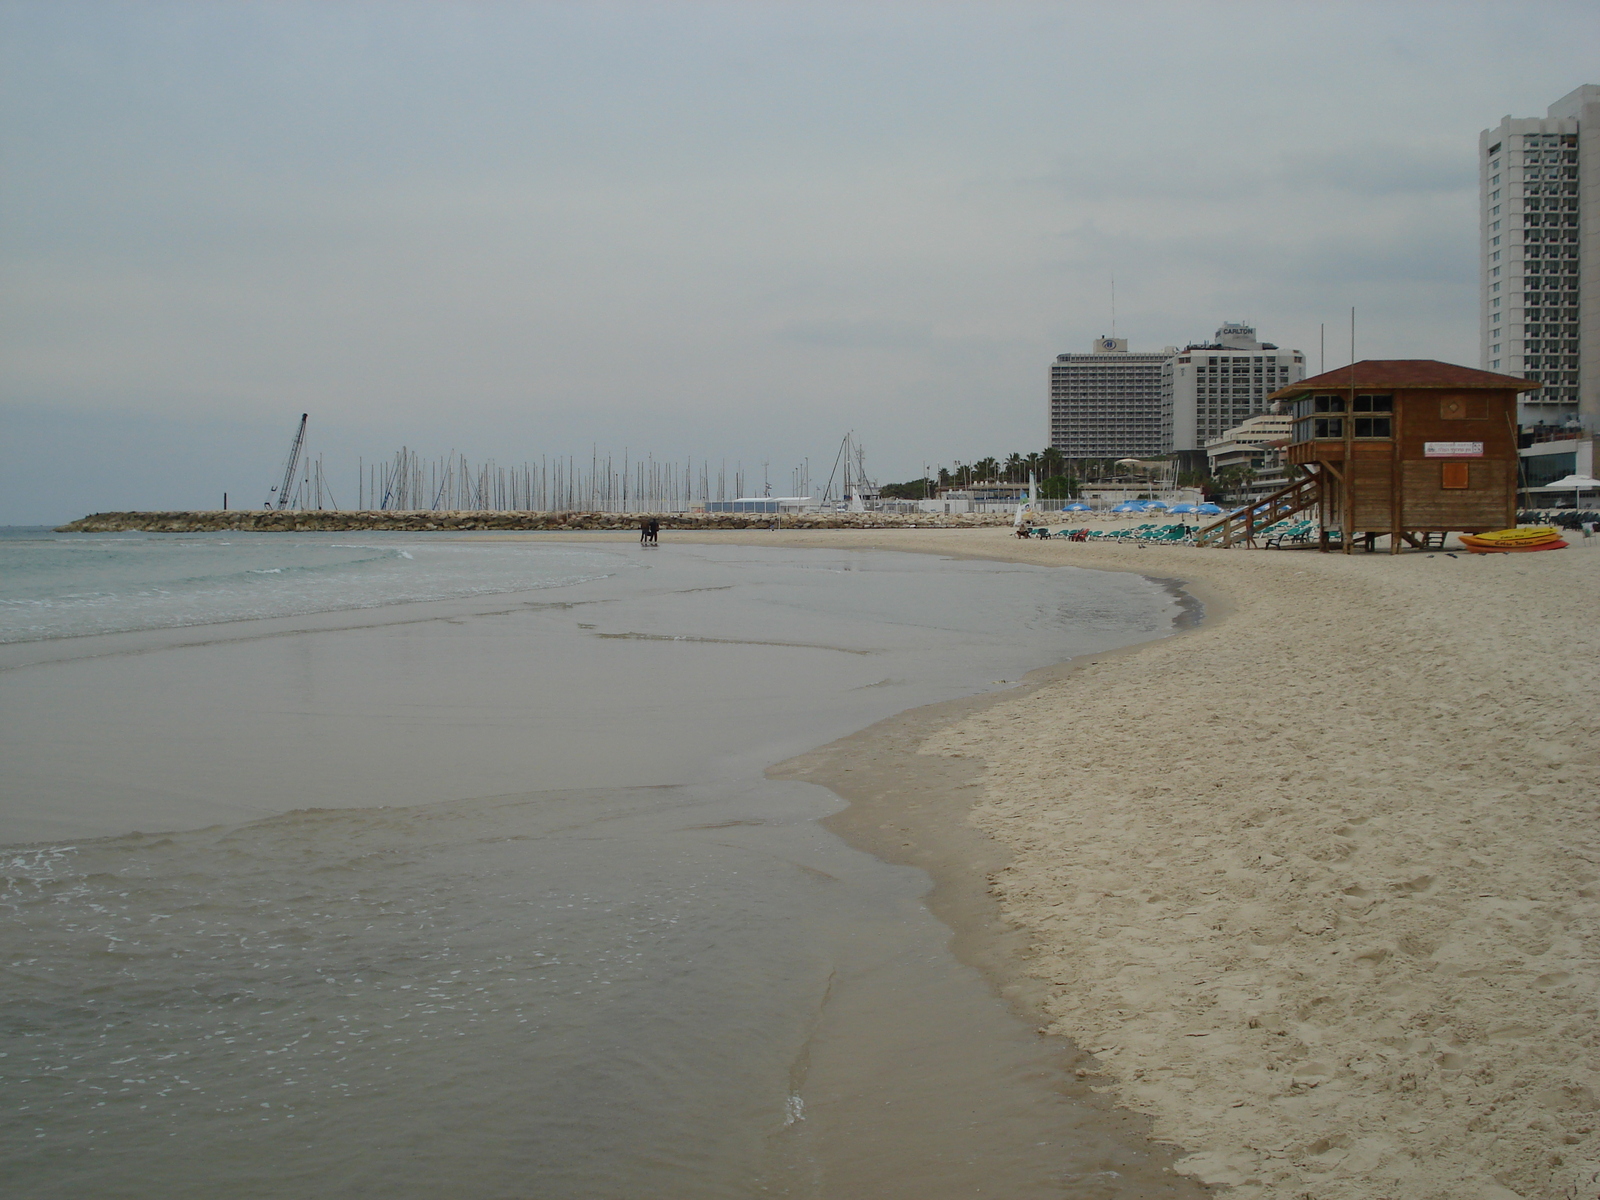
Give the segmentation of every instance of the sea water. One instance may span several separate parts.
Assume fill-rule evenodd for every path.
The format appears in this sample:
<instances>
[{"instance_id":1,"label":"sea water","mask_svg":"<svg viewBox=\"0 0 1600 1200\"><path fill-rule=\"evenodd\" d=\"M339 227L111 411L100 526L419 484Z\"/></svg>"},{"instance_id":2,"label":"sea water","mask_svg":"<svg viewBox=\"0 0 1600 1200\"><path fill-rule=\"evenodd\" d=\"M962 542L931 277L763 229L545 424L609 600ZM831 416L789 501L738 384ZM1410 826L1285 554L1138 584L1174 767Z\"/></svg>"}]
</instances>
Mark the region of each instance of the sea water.
<instances>
[{"instance_id":1,"label":"sea water","mask_svg":"<svg viewBox=\"0 0 1600 1200\"><path fill-rule=\"evenodd\" d=\"M559 586L600 577L623 566L613 555L601 555L580 546L547 548L534 557L525 548L467 541L434 541L387 533L359 535L233 534L152 535L143 533L61 534L44 528L0 528L0 643L276 617Z\"/></svg>"},{"instance_id":2,"label":"sea water","mask_svg":"<svg viewBox=\"0 0 1600 1200\"><path fill-rule=\"evenodd\" d=\"M817 824L838 802L816 786L764 779L765 766L918 703L1007 686L1029 667L1162 633L1174 614L1168 593L1145 579L880 553L406 537L128 538L57 540L46 533L0 541L28 565L0 596L28 614L0 654L0 835L0 951L7 1001L0 1030L0 1185L27 1197L323 1197L1149 1196L1179 1194L1147 1150L1066 1098L1039 1039L945 950L947 934L918 903L927 879L849 849ZM843 1060L882 1062L867 1094L840 1094Z\"/></svg>"}]
</instances>

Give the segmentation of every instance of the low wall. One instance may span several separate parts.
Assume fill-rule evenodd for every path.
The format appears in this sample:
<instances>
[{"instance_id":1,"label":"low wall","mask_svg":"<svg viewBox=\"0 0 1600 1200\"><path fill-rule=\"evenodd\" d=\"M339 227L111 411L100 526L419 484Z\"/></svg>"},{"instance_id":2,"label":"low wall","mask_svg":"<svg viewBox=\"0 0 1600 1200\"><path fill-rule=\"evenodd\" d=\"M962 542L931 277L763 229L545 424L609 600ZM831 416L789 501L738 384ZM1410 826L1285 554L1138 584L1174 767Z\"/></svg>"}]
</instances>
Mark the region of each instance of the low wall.
<instances>
[{"instance_id":1,"label":"low wall","mask_svg":"<svg viewBox=\"0 0 1600 1200\"><path fill-rule=\"evenodd\" d=\"M780 528L809 529L887 528L952 528L1010 525L1014 519L1010 514L850 513L686 513L632 514L589 512L296 511L263 509L172 512L116 512L93 514L59 527L58 532L110 532L133 531L183 533L218 531L259 532L351 531L588 530L638 530L641 520L654 517L664 529L764 529L776 522Z\"/></svg>"}]
</instances>

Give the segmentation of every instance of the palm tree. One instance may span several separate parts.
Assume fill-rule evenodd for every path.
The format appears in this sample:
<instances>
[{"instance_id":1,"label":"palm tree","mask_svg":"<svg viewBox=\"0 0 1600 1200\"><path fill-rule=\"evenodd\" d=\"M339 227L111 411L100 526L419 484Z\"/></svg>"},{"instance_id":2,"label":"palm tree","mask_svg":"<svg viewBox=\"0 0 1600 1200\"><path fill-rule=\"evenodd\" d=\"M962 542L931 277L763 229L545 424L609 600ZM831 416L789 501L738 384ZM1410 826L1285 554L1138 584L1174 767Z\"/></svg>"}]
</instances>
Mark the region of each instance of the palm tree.
<instances>
[{"instance_id":1,"label":"palm tree","mask_svg":"<svg viewBox=\"0 0 1600 1200\"><path fill-rule=\"evenodd\" d=\"M1253 467L1244 465L1234 465L1222 469L1215 475L1215 483L1223 493L1235 499L1239 498L1238 493L1256 479L1257 473Z\"/></svg>"}]
</instances>

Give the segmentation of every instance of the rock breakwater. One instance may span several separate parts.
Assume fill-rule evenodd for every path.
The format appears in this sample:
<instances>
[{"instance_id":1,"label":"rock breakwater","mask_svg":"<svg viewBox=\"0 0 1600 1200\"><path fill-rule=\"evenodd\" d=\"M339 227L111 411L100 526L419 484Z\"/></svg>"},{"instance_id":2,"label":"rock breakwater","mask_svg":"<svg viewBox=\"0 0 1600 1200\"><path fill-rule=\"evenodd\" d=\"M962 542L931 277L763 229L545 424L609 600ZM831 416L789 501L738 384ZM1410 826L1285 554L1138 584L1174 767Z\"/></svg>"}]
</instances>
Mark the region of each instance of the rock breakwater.
<instances>
[{"instance_id":1,"label":"rock breakwater","mask_svg":"<svg viewBox=\"0 0 1600 1200\"><path fill-rule=\"evenodd\" d=\"M678 513L633 514L593 512L460 511L203 510L159 512L112 512L89 515L58 528L57 532L117 532L132 531L182 533L222 531L252 532L371 531L569 531L638 530L641 519L656 518L664 529L766 529L776 524L781 529L959 528L1010 525L1014 517L1005 513L948 514L934 513L817 512L774 514L742 513Z\"/></svg>"}]
</instances>

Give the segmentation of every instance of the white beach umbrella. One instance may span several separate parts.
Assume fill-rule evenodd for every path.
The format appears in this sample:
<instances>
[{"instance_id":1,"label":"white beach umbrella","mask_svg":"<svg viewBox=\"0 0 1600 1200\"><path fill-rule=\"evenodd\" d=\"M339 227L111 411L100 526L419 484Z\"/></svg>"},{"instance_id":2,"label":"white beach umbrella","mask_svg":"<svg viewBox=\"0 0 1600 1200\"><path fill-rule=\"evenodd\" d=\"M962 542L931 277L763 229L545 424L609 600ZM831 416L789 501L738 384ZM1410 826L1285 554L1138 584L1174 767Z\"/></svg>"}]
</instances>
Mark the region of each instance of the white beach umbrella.
<instances>
[{"instance_id":1,"label":"white beach umbrella","mask_svg":"<svg viewBox=\"0 0 1600 1200\"><path fill-rule=\"evenodd\" d=\"M1600 491L1600 480L1590 476L1572 474L1542 486L1541 490L1569 490L1575 492L1574 507L1581 507L1582 493L1586 491Z\"/></svg>"}]
</instances>

